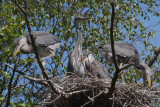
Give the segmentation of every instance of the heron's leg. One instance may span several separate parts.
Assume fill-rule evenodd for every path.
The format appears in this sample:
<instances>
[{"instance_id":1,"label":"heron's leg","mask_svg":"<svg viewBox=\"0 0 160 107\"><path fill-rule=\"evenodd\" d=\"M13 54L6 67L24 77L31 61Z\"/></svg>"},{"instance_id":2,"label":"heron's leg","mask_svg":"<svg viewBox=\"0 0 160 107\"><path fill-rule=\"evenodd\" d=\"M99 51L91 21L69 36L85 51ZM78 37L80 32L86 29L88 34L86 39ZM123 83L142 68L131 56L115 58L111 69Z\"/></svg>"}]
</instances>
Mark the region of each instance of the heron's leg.
<instances>
[{"instance_id":1,"label":"heron's leg","mask_svg":"<svg viewBox=\"0 0 160 107\"><path fill-rule=\"evenodd\" d=\"M48 56L41 58L41 62L44 68L45 68L45 64L46 66L44 59L45 59L55 56L54 52L50 49L47 49L51 54Z\"/></svg>"},{"instance_id":2,"label":"heron's leg","mask_svg":"<svg viewBox=\"0 0 160 107\"><path fill-rule=\"evenodd\" d=\"M42 60L55 56L55 54L51 49L47 49L51 54L45 57L41 58L41 60Z\"/></svg>"},{"instance_id":3,"label":"heron's leg","mask_svg":"<svg viewBox=\"0 0 160 107\"><path fill-rule=\"evenodd\" d=\"M122 69L121 74L122 83L125 83L124 73ZM123 63L120 63L119 68L121 69L123 67Z\"/></svg>"},{"instance_id":4,"label":"heron's leg","mask_svg":"<svg viewBox=\"0 0 160 107\"><path fill-rule=\"evenodd\" d=\"M42 60L42 57L40 60L43 66L44 68L45 66L45 62L46 61ZM37 62L34 63L32 64L38 63L37 59L35 58L31 58Z\"/></svg>"}]
</instances>

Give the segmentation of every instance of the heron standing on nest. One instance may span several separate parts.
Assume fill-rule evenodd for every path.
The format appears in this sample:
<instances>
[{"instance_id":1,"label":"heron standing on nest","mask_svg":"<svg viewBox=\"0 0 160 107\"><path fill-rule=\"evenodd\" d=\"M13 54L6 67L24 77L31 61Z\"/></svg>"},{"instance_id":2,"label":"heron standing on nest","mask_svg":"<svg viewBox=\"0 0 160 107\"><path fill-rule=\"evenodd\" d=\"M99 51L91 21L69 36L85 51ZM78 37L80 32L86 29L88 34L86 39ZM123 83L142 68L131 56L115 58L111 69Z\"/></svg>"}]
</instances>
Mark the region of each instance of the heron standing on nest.
<instances>
[{"instance_id":1,"label":"heron standing on nest","mask_svg":"<svg viewBox=\"0 0 160 107\"><path fill-rule=\"evenodd\" d=\"M152 88L152 84L151 79L152 73L150 68L147 64L143 63L140 62L140 57L139 57L137 49L132 45L126 43L122 43L116 42L114 44L115 54L115 58L118 64L130 64L134 65L137 69L141 69L145 72L147 76L147 80L150 86L150 88ZM102 56L109 62L113 63L113 57L112 52L111 45L110 43L102 46L99 46L98 48Z\"/></svg>"},{"instance_id":2,"label":"heron standing on nest","mask_svg":"<svg viewBox=\"0 0 160 107\"><path fill-rule=\"evenodd\" d=\"M74 27L76 28L78 39L76 44L69 57L68 68L68 72L74 73L78 75L79 77L83 77L85 76L84 67L84 62L81 61L82 56L83 58L82 43L82 36L81 31L79 27L79 23L85 20L89 19L90 18L80 16L76 16L78 17L75 17L74 22Z\"/></svg>"},{"instance_id":3,"label":"heron standing on nest","mask_svg":"<svg viewBox=\"0 0 160 107\"><path fill-rule=\"evenodd\" d=\"M42 60L44 59L48 59L47 58L55 56L55 55L54 51L59 48L61 44L59 43L60 41L58 38L51 34L47 32L41 31L35 31L30 33L34 34L33 35L34 40L35 38L35 43L38 49L40 56L43 57ZM19 49L22 53L26 54L30 54L35 52L34 51L30 36L28 33L26 36L22 37L17 39L14 45L16 46L16 48L14 52L14 58L18 52L19 52Z\"/></svg>"},{"instance_id":4,"label":"heron standing on nest","mask_svg":"<svg viewBox=\"0 0 160 107\"><path fill-rule=\"evenodd\" d=\"M110 82L111 82L112 79L111 78L110 74L107 69L102 63L95 59L95 58L91 52L89 51L83 51L83 57L82 61L86 62L85 63L85 68L86 68L88 72L91 77L93 76L101 79L105 79Z\"/></svg>"}]
</instances>

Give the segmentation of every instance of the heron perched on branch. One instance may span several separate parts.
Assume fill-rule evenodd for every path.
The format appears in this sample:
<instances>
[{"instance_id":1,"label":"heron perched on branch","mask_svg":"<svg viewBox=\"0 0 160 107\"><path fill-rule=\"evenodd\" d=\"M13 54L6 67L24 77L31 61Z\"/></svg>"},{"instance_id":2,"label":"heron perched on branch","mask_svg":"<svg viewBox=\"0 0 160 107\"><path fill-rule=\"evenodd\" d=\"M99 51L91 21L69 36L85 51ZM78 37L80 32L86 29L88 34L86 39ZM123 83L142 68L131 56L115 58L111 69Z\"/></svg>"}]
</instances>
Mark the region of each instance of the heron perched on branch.
<instances>
[{"instance_id":1,"label":"heron perched on branch","mask_svg":"<svg viewBox=\"0 0 160 107\"><path fill-rule=\"evenodd\" d=\"M85 67L87 70L89 74L92 74L90 75L101 79L105 79L110 82L112 81L110 80L112 80L110 75L106 67L104 67L102 63L95 59L95 58L91 52L89 51L83 51L83 56L82 61L86 62L85 63Z\"/></svg>"},{"instance_id":2,"label":"heron perched on branch","mask_svg":"<svg viewBox=\"0 0 160 107\"><path fill-rule=\"evenodd\" d=\"M40 56L44 58L41 59L45 59L50 57L55 56L55 55L54 51L59 48L61 44L59 43L60 41L58 38L51 34L47 32L41 31L35 31L30 33L34 34L33 35L34 40L35 38L35 43L38 49ZM35 52L34 51L30 36L28 33L26 36L18 38L15 43L14 46L15 44L16 48L14 54L14 58L16 55L19 51L19 49L22 53L26 54L30 54Z\"/></svg>"},{"instance_id":3,"label":"heron perched on branch","mask_svg":"<svg viewBox=\"0 0 160 107\"><path fill-rule=\"evenodd\" d=\"M74 22L74 26L76 29L78 37L77 43L76 44L69 57L68 68L68 72L71 72L76 74L80 77L84 77L85 74L84 69L84 62L81 61L82 56L83 58L82 43L82 36L81 31L79 27L79 23L85 20L89 19L90 18L80 16L76 16L78 17L75 17Z\"/></svg>"},{"instance_id":4,"label":"heron perched on branch","mask_svg":"<svg viewBox=\"0 0 160 107\"><path fill-rule=\"evenodd\" d=\"M118 64L122 64L120 63L126 64L130 64L134 65L137 69L141 69L145 71L143 72L145 72L147 76L147 80L150 86L151 89L152 87L151 79L152 73L150 67L146 64L145 63L141 63L140 61L140 57L139 57L137 49L132 45L131 44L123 43L115 42L114 45L115 54L115 58ZM98 48L101 54L107 61L112 63L113 62L113 58L112 53L111 45L110 43L102 46L99 46Z\"/></svg>"}]
</instances>

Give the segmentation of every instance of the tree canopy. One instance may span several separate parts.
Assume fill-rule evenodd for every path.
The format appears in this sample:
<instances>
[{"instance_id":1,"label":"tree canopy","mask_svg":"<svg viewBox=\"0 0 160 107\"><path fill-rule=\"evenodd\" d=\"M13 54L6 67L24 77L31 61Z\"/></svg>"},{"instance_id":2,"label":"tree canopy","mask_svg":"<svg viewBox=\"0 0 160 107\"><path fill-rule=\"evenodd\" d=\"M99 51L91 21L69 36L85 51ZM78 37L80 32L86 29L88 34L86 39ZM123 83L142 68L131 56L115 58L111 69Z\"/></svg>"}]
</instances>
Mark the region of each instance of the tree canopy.
<instances>
[{"instance_id":1,"label":"tree canopy","mask_svg":"<svg viewBox=\"0 0 160 107\"><path fill-rule=\"evenodd\" d=\"M93 53L97 60L101 61L108 69L112 77L113 77L116 70L114 64L107 63L105 60L99 53L97 47L101 44L103 44L111 42L110 35L112 10L111 1L109 0L87 0L89 1L81 0L28 0L28 17L32 31L44 31L49 32L57 37L61 39L61 46L56 52L56 56L53 57L46 60L46 70L49 78L57 78L64 77L67 70L68 60L68 56L74 47L75 42L76 44L77 36L76 31L73 27L73 22L74 16L83 16L91 18L80 25L83 36L83 49L88 49ZM14 48L15 48L14 43L17 38L24 36L29 33L25 16L21 10L16 4L15 1L16 1L21 8L25 10L26 8L26 4L25 0L2 0L0 2L0 72L0 105L5 106L8 100L8 94L10 94L10 99L9 101L11 106L30 106L34 105L39 104L42 100L36 98L37 93L42 93L42 90L46 90L46 88L41 86L43 85L30 79L30 77L34 78L41 79L42 75L42 72L37 61L33 61L35 54L27 55L20 52L15 58L13 58ZM157 85L160 81L160 72L159 64L160 60L159 55L160 51L159 32L156 28L160 23L158 19L160 14L159 11L160 2L156 0L114 0L115 12L115 17L113 27L113 35L114 41L124 42L129 43L133 45L138 49L141 59L141 61L147 63L152 68L152 72L154 72L153 81L153 85ZM137 69L130 67L125 70L125 79L126 83L130 83L135 82L140 83L142 82L143 72L137 72ZM118 78L119 83L121 83L121 78Z\"/></svg>"}]
</instances>

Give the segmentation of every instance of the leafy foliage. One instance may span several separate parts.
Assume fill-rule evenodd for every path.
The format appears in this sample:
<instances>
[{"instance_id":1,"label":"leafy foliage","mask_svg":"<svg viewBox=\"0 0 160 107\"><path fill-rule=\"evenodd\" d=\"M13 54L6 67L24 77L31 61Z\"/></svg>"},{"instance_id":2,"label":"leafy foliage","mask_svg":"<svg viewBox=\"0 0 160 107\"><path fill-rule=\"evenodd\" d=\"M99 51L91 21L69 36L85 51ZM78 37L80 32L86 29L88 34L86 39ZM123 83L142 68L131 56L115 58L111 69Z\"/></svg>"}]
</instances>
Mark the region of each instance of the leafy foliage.
<instances>
[{"instance_id":1,"label":"leafy foliage","mask_svg":"<svg viewBox=\"0 0 160 107\"><path fill-rule=\"evenodd\" d=\"M31 27L33 31L37 30L50 32L61 39L62 43L62 47L56 52L56 56L52 58L46 60L47 63L46 68L50 77L59 77L64 75L67 69L68 59L68 55L73 48L77 40L77 36L73 27L73 22L74 16L81 15L88 17L90 17L90 21L86 21L86 23L82 23L81 27L83 34L83 48L91 50L93 52L97 59L104 63L110 71L111 75L116 70L111 64L107 64L104 59L100 57L97 47L99 44L103 44L110 41L109 35L110 33L111 6L109 1L104 2L104 0L88 0L87 2L82 0L28 0L29 4L29 10ZM25 74L33 77L40 78L42 74L40 69L36 61L35 62L29 57L34 57L34 55L22 55L22 52L13 60L14 42L16 38L26 35L28 31L26 27L25 17L17 6L10 0L5 1L3 0L0 3L0 69L0 105L5 105L5 101L7 96L8 91L7 89L11 75L13 70L4 63L7 63L14 66L17 58L21 59L18 63L18 70L22 70ZM115 18L114 31L114 37L115 41L130 42L128 43L134 44L140 42L140 45L144 46L142 53L148 53L144 58L146 62L149 61L154 49L159 46L155 46L149 39L156 35L156 31L152 30L146 23L148 21L153 17L159 17L160 14L158 10L160 3L155 0L115 0L116 14ZM37 104L39 103L39 99L36 99L36 93L41 93L41 85L27 79L20 74L16 73L12 84L11 105L15 105L21 107ZM138 80L142 77L142 73L137 72L134 68L129 68L126 74L126 81L130 83L134 80ZM160 80L160 75L158 65L160 60L158 58L154 65L153 64L153 69L156 69L154 80L158 84ZM25 9L24 2L19 0L18 2L21 7ZM157 24L159 23L157 20Z\"/></svg>"}]
</instances>

